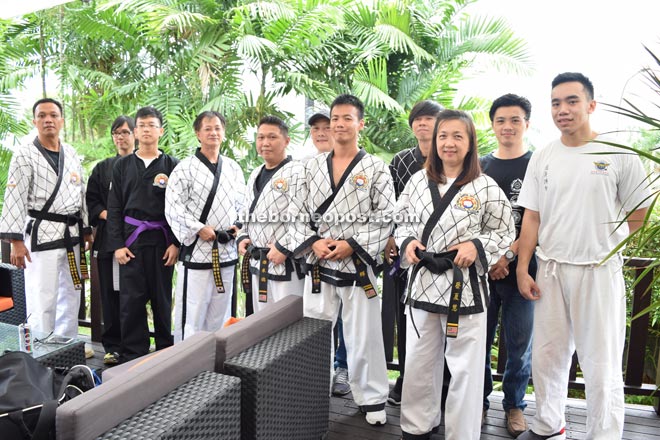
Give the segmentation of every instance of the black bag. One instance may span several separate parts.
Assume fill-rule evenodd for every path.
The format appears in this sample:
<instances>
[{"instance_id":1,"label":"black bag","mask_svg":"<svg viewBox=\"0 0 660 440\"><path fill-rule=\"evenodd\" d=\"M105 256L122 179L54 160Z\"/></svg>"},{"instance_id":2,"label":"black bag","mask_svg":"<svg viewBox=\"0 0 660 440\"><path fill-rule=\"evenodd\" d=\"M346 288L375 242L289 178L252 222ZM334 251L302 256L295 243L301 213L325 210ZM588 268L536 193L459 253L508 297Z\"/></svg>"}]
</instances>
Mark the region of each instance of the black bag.
<instances>
[{"instance_id":1,"label":"black bag","mask_svg":"<svg viewBox=\"0 0 660 440\"><path fill-rule=\"evenodd\" d=\"M3 440L55 440L55 413L58 405L94 387L94 376L88 366L75 366L70 369L52 369L41 364L28 353L18 351L0 355L0 430Z\"/></svg>"}]
</instances>

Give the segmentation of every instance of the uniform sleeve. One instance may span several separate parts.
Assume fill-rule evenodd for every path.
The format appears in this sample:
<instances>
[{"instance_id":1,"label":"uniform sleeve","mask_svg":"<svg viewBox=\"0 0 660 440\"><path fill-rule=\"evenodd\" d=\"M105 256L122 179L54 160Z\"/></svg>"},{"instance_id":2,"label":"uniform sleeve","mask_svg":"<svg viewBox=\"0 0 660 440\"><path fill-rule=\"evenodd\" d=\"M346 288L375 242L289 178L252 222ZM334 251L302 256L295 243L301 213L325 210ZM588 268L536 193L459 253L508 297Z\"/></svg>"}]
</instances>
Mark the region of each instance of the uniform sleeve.
<instances>
[{"instance_id":1,"label":"uniform sleeve","mask_svg":"<svg viewBox=\"0 0 660 440\"><path fill-rule=\"evenodd\" d=\"M320 238L312 228L310 222L313 212L310 205L309 181L310 183L312 176L310 166L315 160L311 160L307 162L303 175L300 179L300 183L296 189L296 193L292 200L289 210L290 218L292 222L292 226L290 229L290 246L295 256L300 256L308 252L310 246Z\"/></svg>"},{"instance_id":2,"label":"uniform sleeve","mask_svg":"<svg viewBox=\"0 0 660 440\"><path fill-rule=\"evenodd\" d=\"M208 195L191 194L191 181L184 161L183 165L176 166L169 176L165 194L165 217L174 235L178 241L187 246L193 243L198 233L205 225L198 220L189 210L186 203L192 197L199 197Z\"/></svg>"},{"instance_id":3,"label":"uniform sleeve","mask_svg":"<svg viewBox=\"0 0 660 440\"><path fill-rule=\"evenodd\" d=\"M23 148L16 151L12 157L8 173L7 184L4 197L4 202L2 214L0 218L0 238L11 240L23 240L26 221L28 197L29 191L31 190L33 177L32 168L28 159L26 150Z\"/></svg>"},{"instance_id":4,"label":"uniform sleeve","mask_svg":"<svg viewBox=\"0 0 660 440\"><path fill-rule=\"evenodd\" d=\"M236 182L233 188L235 192L235 203L236 219L234 224L240 228L241 226L241 215L247 208L247 188L245 180L242 169L240 167L237 163L233 162L232 166L235 168Z\"/></svg>"},{"instance_id":5,"label":"uniform sleeve","mask_svg":"<svg viewBox=\"0 0 660 440\"><path fill-rule=\"evenodd\" d=\"M618 197L624 211L629 212L650 206L652 200L648 177L638 156L633 154L621 154L622 164L618 181Z\"/></svg>"},{"instance_id":6,"label":"uniform sleeve","mask_svg":"<svg viewBox=\"0 0 660 440\"><path fill-rule=\"evenodd\" d=\"M98 223L100 213L107 208L103 203L102 192L103 191L101 179L101 170L103 163L101 162L95 166L87 183L87 188L85 196L87 209L89 218L88 219L90 225L96 227Z\"/></svg>"},{"instance_id":7,"label":"uniform sleeve","mask_svg":"<svg viewBox=\"0 0 660 440\"><path fill-rule=\"evenodd\" d=\"M413 221L418 217L414 213L414 207L411 201L411 193L414 187L415 178L411 178L408 182L397 200L394 211L394 217L397 226L394 232L395 241L400 250L400 267L404 269L410 266L410 262L407 261L404 256L406 247L409 242L415 239L419 240L417 232L419 228L418 222Z\"/></svg>"},{"instance_id":8,"label":"uniform sleeve","mask_svg":"<svg viewBox=\"0 0 660 440\"><path fill-rule=\"evenodd\" d=\"M254 195L252 188L254 187L254 180L257 174L253 171L248 179L247 185L245 187L245 194L243 203L242 208L239 212L239 216L238 221L241 225L241 228L237 236L236 241L237 246L242 241L249 238L248 231L250 223L249 215L249 210L250 206L253 201Z\"/></svg>"},{"instance_id":9,"label":"uniform sleeve","mask_svg":"<svg viewBox=\"0 0 660 440\"><path fill-rule=\"evenodd\" d=\"M107 241L108 249L113 251L125 247L125 241L123 231L124 220L123 219L124 203L122 191L123 183L122 169L123 161L118 159L113 166L111 182L108 195L108 212L106 225Z\"/></svg>"},{"instance_id":10,"label":"uniform sleeve","mask_svg":"<svg viewBox=\"0 0 660 440\"><path fill-rule=\"evenodd\" d=\"M83 175L82 161L79 159L81 179L80 191L81 189L80 197L81 213L81 217L83 221L83 234L87 235L92 233L89 221L89 213L87 205L85 198L87 189L87 183L84 178Z\"/></svg>"},{"instance_id":11,"label":"uniform sleeve","mask_svg":"<svg viewBox=\"0 0 660 440\"><path fill-rule=\"evenodd\" d=\"M479 235L479 239L485 251L488 268L482 268L485 273L494 264L495 264L511 245L515 239L516 233L512 210L510 203L507 197L493 179L487 178L488 185L486 189L487 198L484 204L484 213L482 217L481 232Z\"/></svg>"},{"instance_id":12,"label":"uniform sleeve","mask_svg":"<svg viewBox=\"0 0 660 440\"><path fill-rule=\"evenodd\" d=\"M392 178L387 169L383 166L382 170L377 171L374 176L374 181L370 188L371 210L368 221L363 224L357 231L357 233L347 240L357 255L367 264L372 265L376 264L378 255L384 250L386 243L392 232L392 218L394 210L394 192Z\"/></svg>"},{"instance_id":13,"label":"uniform sleeve","mask_svg":"<svg viewBox=\"0 0 660 440\"><path fill-rule=\"evenodd\" d=\"M532 156L528 165L523 182L522 188L518 198L517 204L527 209L534 211L539 211L539 191L541 183L540 180L541 177L538 168L538 160L542 153L534 153Z\"/></svg>"}]
</instances>

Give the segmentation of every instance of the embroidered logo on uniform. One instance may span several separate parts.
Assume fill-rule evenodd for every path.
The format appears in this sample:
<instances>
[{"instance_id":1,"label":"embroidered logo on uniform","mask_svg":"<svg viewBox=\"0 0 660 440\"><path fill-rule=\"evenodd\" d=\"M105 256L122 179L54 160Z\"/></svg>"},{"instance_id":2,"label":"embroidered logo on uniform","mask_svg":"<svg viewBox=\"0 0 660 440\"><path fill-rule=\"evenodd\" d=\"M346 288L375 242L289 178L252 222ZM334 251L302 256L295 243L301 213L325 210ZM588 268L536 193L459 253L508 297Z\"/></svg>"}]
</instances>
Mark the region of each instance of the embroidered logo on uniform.
<instances>
[{"instance_id":1,"label":"embroidered logo on uniform","mask_svg":"<svg viewBox=\"0 0 660 440\"><path fill-rule=\"evenodd\" d=\"M609 175L608 168L611 164L602 160L598 161L593 163L596 169L591 171L591 174Z\"/></svg>"},{"instance_id":2,"label":"embroidered logo on uniform","mask_svg":"<svg viewBox=\"0 0 660 440\"><path fill-rule=\"evenodd\" d=\"M279 178L274 181L272 185L274 190L284 193L288 191L288 183L286 179L284 178Z\"/></svg>"},{"instance_id":3,"label":"embroidered logo on uniform","mask_svg":"<svg viewBox=\"0 0 660 440\"><path fill-rule=\"evenodd\" d=\"M80 184L81 182L81 180L80 175L79 175L75 172L71 172L69 178L69 182L74 185Z\"/></svg>"},{"instance_id":4,"label":"embroidered logo on uniform","mask_svg":"<svg viewBox=\"0 0 660 440\"><path fill-rule=\"evenodd\" d=\"M17 186L17 184L16 182L13 178L8 180L6 185L9 189L10 187L12 188Z\"/></svg>"},{"instance_id":5,"label":"embroidered logo on uniform","mask_svg":"<svg viewBox=\"0 0 660 440\"><path fill-rule=\"evenodd\" d=\"M366 191L367 189L368 179L366 175L362 174L357 174L351 178L351 182L353 186L357 189L362 191Z\"/></svg>"},{"instance_id":6,"label":"embroidered logo on uniform","mask_svg":"<svg viewBox=\"0 0 660 440\"><path fill-rule=\"evenodd\" d=\"M168 181L168 176L162 173L159 173L154 179L153 186L156 186L160 188L166 188Z\"/></svg>"},{"instance_id":7,"label":"embroidered logo on uniform","mask_svg":"<svg viewBox=\"0 0 660 440\"><path fill-rule=\"evenodd\" d=\"M458 209L470 212L471 211L478 211L480 208L480 202L476 196L468 194L460 195L455 205Z\"/></svg>"}]
</instances>

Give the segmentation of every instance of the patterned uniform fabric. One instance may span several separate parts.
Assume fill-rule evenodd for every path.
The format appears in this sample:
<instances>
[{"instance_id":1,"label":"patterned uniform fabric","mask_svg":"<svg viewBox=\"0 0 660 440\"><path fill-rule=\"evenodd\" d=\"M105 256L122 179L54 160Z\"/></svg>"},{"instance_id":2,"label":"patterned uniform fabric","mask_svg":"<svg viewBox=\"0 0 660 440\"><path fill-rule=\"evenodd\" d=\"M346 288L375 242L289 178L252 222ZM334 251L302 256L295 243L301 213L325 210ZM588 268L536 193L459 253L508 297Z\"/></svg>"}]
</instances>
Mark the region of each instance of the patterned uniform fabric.
<instances>
[{"instance_id":1,"label":"patterned uniform fabric","mask_svg":"<svg viewBox=\"0 0 660 440\"><path fill-rule=\"evenodd\" d=\"M256 183L259 176L265 165L256 168L249 177L247 187L246 207L241 216L243 227L237 241L249 238L253 247L266 248L271 243L275 244L278 250L288 256L292 256L294 247L291 241L292 222L288 215L288 210L297 194L303 185L304 167L300 162L290 161L274 173L269 183L259 193ZM268 263L268 279L278 281L287 281L292 279L292 265L278 264ZM252 259L250 272L257 276L259 261Z\"/></svg>"},{"instance_id":2,"label":"patterned uniform fabric","mask_svg":"<svg viewBox=\"0 0 660 440\"><path fill-rule=\"evenodd\" d=\"M172 173L167 187L165 216L175 236L185 246L191 246L195 241L198 233L205 225L210 225L217 231L223 231L236 224L240 213L245 207L245 182L241 168L234 160L221 156L222 164L221 173L215 196L205 224L200 222L200 218L212 187L216 169L198 150L195 155L182 160ZM207 263L210 269L212 245L211 241L197 240L189 260L192 263ZM219 258L223 266L237 263L237 253L235 243L231 242L219 245Z\"/></svg>"},{"instance_id":3,"label":"patterned uniform fabric","mask_svg":"<svg viewBox=\"0 0 660 440\"><path fill-rule=\"evenodd\" d=\"M63 223L44 220L34 220L28 214L28 210L41 210L53 192L58 178L56 166L44 148L32 142L16 150L10 163L3 211L0 220L0 239L22 239L30 237L32 251L37 251L61 248L65 247L64 232L67 226ZM60 153L63 158L62 181L48 213L68 215L79 213L87 226L87 212L84 200L85 187L83 179L81 162L74 149L70 145L62 143ZM79 242L78 226L68 226L71 234L71 245ZM31 222L30 232L26 233L27 222Z\"/></svg>"},{"instance_id":4,"label":"patterned uniform fabric","mask_svg":"<svg viewBox=\"0 0 660 440\"><path fill-rule=\"evenodd\" d=\"M390 164L390 170L392 175L396 197L399 198L411 176L422 169L426 160L423 156L420 148L417 145L417 147L404 150L401 151L394 156Z\"/></svg>"},{"instance_id":5,"label":"patterned uniform fabric","mask_svg":"<svg viewBox=\"0 0 660 440\"><path fill-rule=\"evenodd\" d=\"M438 253L447 251L453 245L479 238L485 251L488 267L480 267L479 258L475 261L479 275L483 275L504 253L510 246L515 236L515 228L508 199L495 182L489 177L483 175L463 186L451 202L432 231L426 246L428 252ZM396 219L399 226L395 232L395 238L403 254L408 240L421 238L423 230L434 209L428 184L426 171L413 175L397 203ZM437 306L441 313L447 313L453 276L450 271L439 274L435 274L422 267L411 288L410 297L416 301ZM473 292L471 283L465 283L461 299L460 314L470 314L483 312L485 308L483 300L486 296ZM468 269L462 268L464 279L469 279ZM402 258L402 267L406 267L410 264Z\"/></svg>"},{"instance_id":6,"label":"patterned uniform fabric","mask_svg":"<svg viewBox=\"0 0 660 440\"><path fill-rule=\"evenodd\" d=\"M373 267L382 262L381 254L392 231L393 195L392 179L386 164L376 157L367 154L357 163L338 190L337 194L323 215L315 220L316 232L311 226L309 220L319 216L314 213L332 193L335 188L332 175L331 153L324 153L309 161L306 166L306 193L301 193L291 211L296 219L292 240L296 245L296 254L304 251L310 247L312 243L320 238L331 238L337 240L347 240L357 255L368 265ZM307 255L307 263L311 265L319 262L322 281L335 285L346 285L345 281L356 273L353 259L349 258L339 261L318 260L312 252Z\"/></svg>"}]
</instances>

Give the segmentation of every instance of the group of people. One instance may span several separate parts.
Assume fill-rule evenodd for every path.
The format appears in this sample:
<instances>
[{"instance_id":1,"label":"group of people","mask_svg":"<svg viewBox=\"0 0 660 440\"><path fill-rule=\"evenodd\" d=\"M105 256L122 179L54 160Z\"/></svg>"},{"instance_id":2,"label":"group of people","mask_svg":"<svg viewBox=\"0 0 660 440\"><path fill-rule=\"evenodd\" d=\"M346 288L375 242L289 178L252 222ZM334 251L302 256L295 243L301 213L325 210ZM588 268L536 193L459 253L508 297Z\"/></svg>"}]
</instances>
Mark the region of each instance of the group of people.
<instances>
[{"instance_id":1,"label":"group of people","mask_svg":"<svg viewBox=\"0 0 660 440\"><path fill-rule=\"evenodd\" d=\"M164 120L152 106L140 109L134 119L121 115L111 126L118 155L96 165L85 190L81 165L72 147L58 140L63 121L61 104L51 99L38 100L33 109L38 138L16 151L11 162L0 227L0 237L12 242L11 263L26 270L26 293L29 321L38 330L76 337L80 281L88 275L83 251L92 241L90 225L96 228L92 252L97 259L102 293L106 363L132 360L150 351L146 304L151 302L157 350L202 330L216 331L230 317L234 275L241 255L240 279L255 313L287 295L302 295L305 315L338 323L339 335L332 392L351 394L370 425L386 424L385 402L401 405L402 439L428 439L441 423L443 385L450 374L444 407L445 438L478 439L487 414L492 383L490 353L500 314L507 355L503 384L507 431L523 440L566 439L564 410L571 357L576 349L584 373L587 399L587 439L620 439L623 429L623 386L621 366L625 336L625 297L620 253L603 262L620 241L643 222L648 204L644 170L638 157L619 153L591 128L589 117L596 107L592 82L580 73L562 73L553 80L551 94L552 115L561 137L533 154L526 149L524 135L530 123L531 103L520 95L508 94L494 100L489 113L498 148L479 159L475 124L465 111L444 109L433 101L421 101L412 108L408 122L419 145L397 154L389 165L358 147L359 132L364 128L364 105L353 95L340 95L331 103L329 114L317 113L309 121L311 137L319 152L301 162L285 153L290 140L286 123L273 115L260 119L255 146L264 163L251 172L246 186L240 165L220 153L226 119L216 111L203 111L192 124L200 144L194 155L179 161L157 148ZM396 323L401 376L390 391L383 343L393 329L380 316ZM530 371L534 378L536 413L531 431L523 414ZM172 333L172 277L175 264L177 269ZM383 302L379 301L377 277L383 269Z\"/></svg>"}]
</instances>

